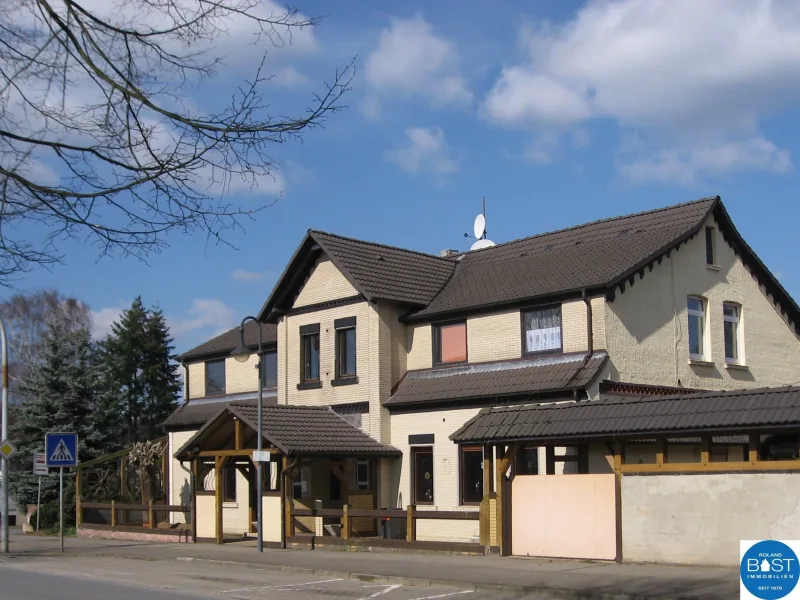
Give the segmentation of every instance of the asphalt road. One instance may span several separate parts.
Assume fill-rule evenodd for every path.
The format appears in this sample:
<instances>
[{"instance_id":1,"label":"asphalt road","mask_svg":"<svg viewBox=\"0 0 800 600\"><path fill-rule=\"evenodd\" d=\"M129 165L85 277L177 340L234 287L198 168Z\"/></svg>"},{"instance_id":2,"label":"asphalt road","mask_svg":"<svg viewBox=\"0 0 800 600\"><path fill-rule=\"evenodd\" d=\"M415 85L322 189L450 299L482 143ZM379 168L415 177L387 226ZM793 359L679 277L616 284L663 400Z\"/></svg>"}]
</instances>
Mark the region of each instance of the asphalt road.
<instances>
[{"instance_id":1,"label":"asphalt road","mask_svg":"<svg viewBox=\"0 0 800 600\"><path fill-rule=\"evenodd\" d=\"M366 600L510 600L511 596L499 595L495 592L468 591L441 587L418 587L380 584L347 580L336 576L312 576L242 567L237 565L211 566L179 561L151 561L105 558L66 558L25 558L0 562L0 600L187 600L191 598L211 598L215 600L322 600L341 599Z\"/></svg>"}]
</instances>

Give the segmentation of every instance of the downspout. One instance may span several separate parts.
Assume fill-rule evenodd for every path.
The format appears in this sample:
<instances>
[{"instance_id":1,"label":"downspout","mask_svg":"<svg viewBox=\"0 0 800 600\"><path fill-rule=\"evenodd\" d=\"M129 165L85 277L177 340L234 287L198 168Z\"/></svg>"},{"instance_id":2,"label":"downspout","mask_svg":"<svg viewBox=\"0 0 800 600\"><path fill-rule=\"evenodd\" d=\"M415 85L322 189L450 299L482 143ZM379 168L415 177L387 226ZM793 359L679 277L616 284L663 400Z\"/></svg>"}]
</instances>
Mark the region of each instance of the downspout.
<instances>
[{"instance_id":1,"label":"downspout","mask_svg":"<svg viewBox=\"0 0 800 600\"><path fill-rule=\"evenodd\" d=\"M293 461L283 469L280 474L279 486L281 498L281 549L287 549L286 528L286 500L285 479L288 473L294 470L300 460L300 456L296 456Z\"/></svg>"},{"instance_id":2,"label":"downspout","mask_svg":"<svg viewBox=\"0 0 800 600\"><path fill-rule=\"evenodd\" d=\"M581 292L582 298L586 306L587 338L587 353L583 359L581 366L574 374L570 381L578 376L586 366L593 355L593 313L591 304L591 300L588 296L585 287ZM576 386L573 390L574 401L579 401L579 392L581 388Z\"/></svg>"}]
</instances>

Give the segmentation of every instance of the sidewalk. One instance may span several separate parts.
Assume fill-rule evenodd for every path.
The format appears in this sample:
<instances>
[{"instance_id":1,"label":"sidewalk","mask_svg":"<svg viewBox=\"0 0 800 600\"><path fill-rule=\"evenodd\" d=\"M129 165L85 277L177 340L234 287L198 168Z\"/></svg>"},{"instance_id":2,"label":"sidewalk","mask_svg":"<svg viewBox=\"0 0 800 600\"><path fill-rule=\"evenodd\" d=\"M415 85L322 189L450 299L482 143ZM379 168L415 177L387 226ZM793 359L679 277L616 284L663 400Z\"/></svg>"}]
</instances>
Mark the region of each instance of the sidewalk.
<instances>
[{"instance_id":1,"label":"sidewalk","mask_svg":"<svg viewBox=\"0 0 800 600\"><path fill-rule=\"evenodd\" d=\"M624 565L576 561L408 553L280 550L266 550L260 555L251 541L220 546L209 544L165 544L68 538L65 542L65 556L96 556L153 560L190 560L240 563L256 568L290 570L321 571L360 579L366 574L386 583L437 584L468 588L501 588L518 593L543 594L548 598L591 600L596 599L690 599L729 600L739 596L738 570L734 568L645 565ZM11 560L58 555L58 538L11 535Z\"/></svg>"}]
</instances>

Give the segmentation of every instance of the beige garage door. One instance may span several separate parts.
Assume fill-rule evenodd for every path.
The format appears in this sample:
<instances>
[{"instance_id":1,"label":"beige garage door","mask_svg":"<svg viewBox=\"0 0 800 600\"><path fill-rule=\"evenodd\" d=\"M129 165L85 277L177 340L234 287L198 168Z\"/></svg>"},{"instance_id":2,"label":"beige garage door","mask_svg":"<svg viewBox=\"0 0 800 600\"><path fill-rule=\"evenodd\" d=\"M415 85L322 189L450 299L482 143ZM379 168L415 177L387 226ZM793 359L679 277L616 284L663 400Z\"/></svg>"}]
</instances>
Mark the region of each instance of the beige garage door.
<instances>
[{"instance_id":1,"label":"beige garage door","mask_svg":"<svg viewBox=\"0 0 800 600\"><path fill-rule=\"evenodd\" d=\"M511 483L511 551L513 555L528 556L613 560L616 556L615 476L611 474L572 474L568 475L542 475L516 476Z\"/></svg>"}]
</instances>

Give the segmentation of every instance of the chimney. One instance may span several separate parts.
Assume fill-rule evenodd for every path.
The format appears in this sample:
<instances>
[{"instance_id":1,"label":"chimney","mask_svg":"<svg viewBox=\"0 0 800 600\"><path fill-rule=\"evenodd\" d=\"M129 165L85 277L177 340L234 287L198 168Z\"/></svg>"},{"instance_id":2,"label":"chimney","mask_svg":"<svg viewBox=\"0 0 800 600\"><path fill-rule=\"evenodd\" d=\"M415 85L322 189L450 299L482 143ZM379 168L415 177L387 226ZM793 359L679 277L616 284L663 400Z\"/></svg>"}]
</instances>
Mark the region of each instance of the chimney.
<instances>
[{"instance_id":1,"label":"chimney","mask_svg":"<svg viewBox=\"0 0 800 600\"><path fill-rule=\"evenodd\" d=\"M439 257L443 257L443 258L455 256L459 255L461 253L457 250L453 249L444 249L439 252Z\"/></svg>"}]
</instances>

